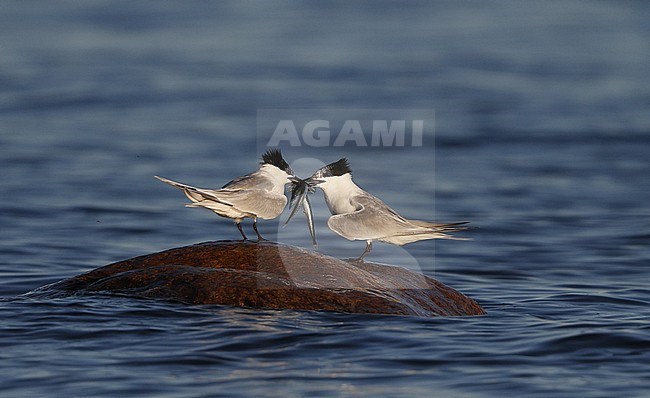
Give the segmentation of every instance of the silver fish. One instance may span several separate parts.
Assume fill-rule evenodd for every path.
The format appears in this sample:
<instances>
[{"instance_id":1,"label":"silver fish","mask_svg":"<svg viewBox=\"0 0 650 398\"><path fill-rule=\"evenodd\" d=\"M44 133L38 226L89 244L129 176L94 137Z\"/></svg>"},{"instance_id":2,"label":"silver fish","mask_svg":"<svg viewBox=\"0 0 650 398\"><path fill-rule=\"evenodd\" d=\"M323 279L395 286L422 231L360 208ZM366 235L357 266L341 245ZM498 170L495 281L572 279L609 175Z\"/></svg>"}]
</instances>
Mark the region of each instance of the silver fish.
<instances>
[{"instance_id":1,"label":"silver fish","mask_svg":"<svg viewBox=\"0 0 650 398\"><path fill-rule=\"evenodd\" d=\"M290 208L292 209L284 225L288 224L295 214L300 206L302 208L308 223L309 231L312 239L312 243L316 248L317 244L315 232L312 209L308 197L309 193L315 192L315 187L316 183L310 178L303 180L296 177L291 178L292 187L291 198L289 204Z\"/></svg>"}]
</instances>

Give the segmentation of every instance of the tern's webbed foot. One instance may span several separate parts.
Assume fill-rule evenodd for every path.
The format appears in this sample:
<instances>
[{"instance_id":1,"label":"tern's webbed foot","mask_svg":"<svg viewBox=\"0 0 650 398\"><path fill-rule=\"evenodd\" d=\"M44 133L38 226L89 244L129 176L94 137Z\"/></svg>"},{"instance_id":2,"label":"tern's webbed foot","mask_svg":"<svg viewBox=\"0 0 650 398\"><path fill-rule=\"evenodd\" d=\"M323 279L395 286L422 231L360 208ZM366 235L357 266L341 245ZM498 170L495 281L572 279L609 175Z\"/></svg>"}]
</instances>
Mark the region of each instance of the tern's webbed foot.
<instances>
[{"instance_id":1,"label":"tern's webbed foot","mask_svg":"<svg viewBox=\"0 0 650 398\"><path fill-rule=\"evenodd\" d=\"M365 261L363 257L353 257L355 258L350 258L342 259L343 261L351 263L364 263Z\"/></svg>"}]
</instances>

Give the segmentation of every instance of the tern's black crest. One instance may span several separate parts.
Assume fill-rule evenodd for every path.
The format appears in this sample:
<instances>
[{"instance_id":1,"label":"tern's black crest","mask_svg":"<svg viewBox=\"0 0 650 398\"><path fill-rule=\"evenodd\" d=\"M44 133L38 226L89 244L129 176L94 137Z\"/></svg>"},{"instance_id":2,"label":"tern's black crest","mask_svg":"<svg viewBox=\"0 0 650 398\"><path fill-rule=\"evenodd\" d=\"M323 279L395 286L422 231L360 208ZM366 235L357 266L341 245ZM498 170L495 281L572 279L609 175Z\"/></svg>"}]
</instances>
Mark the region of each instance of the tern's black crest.
<instances>
[{"instance_id":1,"label":"tern's black crest","mask_svg":"<svg viewBox=\"0 0 650 398\"><path fill-rule=\"evenodd\" d=\"M343 158L327 165L318 170L312 177L312 178L316 179L324 177L342 176L343 175L352 173L347 158Z\"/></svg>"},{"instance_id":2,"label":"tern's black crest","mask_svg":"<svg viewBox=\"0 0 650 398\"><path fill-rule=\"evenodd\" d=\"M293 175L293 172L287 162L283 158L280 149L269 149L263 154L262 159L262 164L270 164L275 166L284 171L289 175Z\"/></svg>"}]
</instances>

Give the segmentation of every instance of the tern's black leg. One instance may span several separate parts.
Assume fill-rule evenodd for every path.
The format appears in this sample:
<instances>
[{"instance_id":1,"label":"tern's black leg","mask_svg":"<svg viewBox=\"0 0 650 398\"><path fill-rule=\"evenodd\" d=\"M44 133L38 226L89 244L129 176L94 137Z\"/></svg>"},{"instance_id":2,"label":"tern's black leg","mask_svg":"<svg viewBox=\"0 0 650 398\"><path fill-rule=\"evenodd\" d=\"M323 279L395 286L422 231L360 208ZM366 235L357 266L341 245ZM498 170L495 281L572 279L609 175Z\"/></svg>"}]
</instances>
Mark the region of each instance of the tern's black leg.
<instances>
[{"instance_id":1,"label":"tern's black leg","mask_svg":"<svg viewBox=\"0 0 650 398\"><path fill-rule=\"evenodd\" d=\"M263 238L259 232L257 228L257 222L256 218L254 218L253 223L253 228L257 235L258 239L258 241L264 241L267 240Z\"/></svg>"},{"instance_id":2,"label":"tern's black leg","mask_svg":"<svg viewBox=\"0 0 650 398\"><path fill-rule=\"evenodd\" d=\"M362 262L365 260L363 260L366 255L369 254L372 249L372 241L367 241L367 245L363 253L362 254L356 261Z\"/></svg>"},{"instance_id":3,"label":"tern's black leg","mask_svg":"<svg viewBox=\"0 0 650 398\"><path fill-rule=\"evenodd\" d=\"M244 241L248 239L243 231L242 227L240 222L236 222L236 225L239 231L242 236Z\"/></svg>"}]
</instances>

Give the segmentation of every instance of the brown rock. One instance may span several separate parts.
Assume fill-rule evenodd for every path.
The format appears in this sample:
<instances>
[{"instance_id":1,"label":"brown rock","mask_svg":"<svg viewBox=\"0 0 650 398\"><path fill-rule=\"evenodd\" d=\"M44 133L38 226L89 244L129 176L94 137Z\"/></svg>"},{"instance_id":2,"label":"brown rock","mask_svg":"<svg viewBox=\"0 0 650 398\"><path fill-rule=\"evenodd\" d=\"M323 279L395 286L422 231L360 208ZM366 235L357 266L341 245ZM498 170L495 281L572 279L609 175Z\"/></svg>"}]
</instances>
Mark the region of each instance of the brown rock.
<instances>
[{"instance_id":1,"label":"brown rock","mask_svg":"<svg viewBox=\"0 0 650 398\"><path fill-rule=\"evenodd\" d=\"M318 310L359 313L410 315L428 317L445 316L480 315L486 313L475 301L431 278L402 268L371 263L348 262L300 248L269 242L218 241L193 245L137 257L105 266L49 286L44 290L71 293L111 292L130 296L173 300L191 304L214 304L275 309Z\"/></svg>"}]
</instances>

